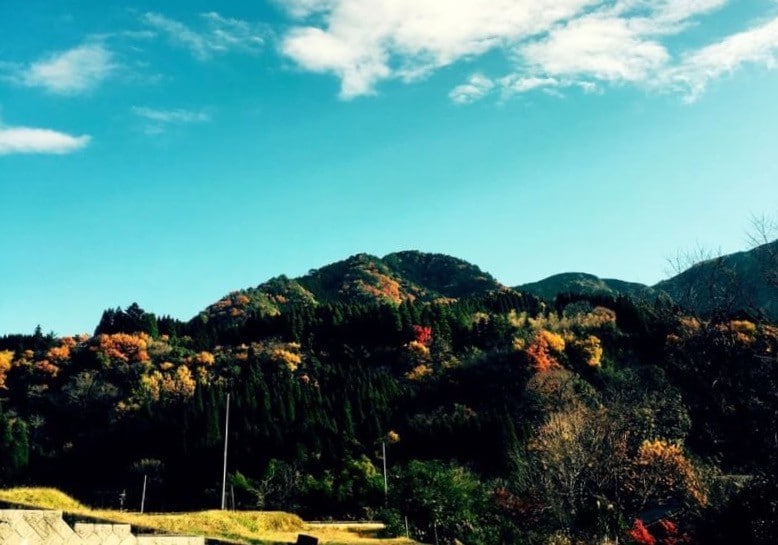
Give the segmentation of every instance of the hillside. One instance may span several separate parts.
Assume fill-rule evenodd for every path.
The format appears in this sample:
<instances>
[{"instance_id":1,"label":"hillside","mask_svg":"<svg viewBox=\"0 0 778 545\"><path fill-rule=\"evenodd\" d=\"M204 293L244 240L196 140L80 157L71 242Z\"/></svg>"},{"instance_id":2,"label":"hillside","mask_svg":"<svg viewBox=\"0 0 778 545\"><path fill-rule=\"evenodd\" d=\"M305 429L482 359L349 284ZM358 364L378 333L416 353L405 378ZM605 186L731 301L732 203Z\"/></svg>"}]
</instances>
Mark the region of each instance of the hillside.
<instances>
[{"instance_id":1,"label":"hillside","mask_svg":"<svg viewBox=\"0 0 778 545\"><path fill-rule=\"evenodd\" d=\"M725 313L743 310L753 314L761 314L772 320L778 320L778 240L747 251L739 252L722 256L696 264L672 278L658 283L654 288L666 292L677 302L702 314Z\"/></svg>"},{"instance_id":2,"label":"hillside","mask_svg":"<svg viewBox=\"0 0 778 545\"><path fill-rule=\"evenodd\" d=\"M389 254L382 259L368 254L358 254L341 261L312 270L306 275L293 279L282 276L270 280L256 287L233 292L208 307L200 316L223 322L240 322L251 316L276 316L289 307L311 306L333 303L352 304L397 304L409 301L429 302L482 294L489 291L506 289L491 276L468 262L445 255L410 251Z\"/></svg>"},{"instance_id":3,"label":"hillside","mask_svg":"<svg viewBox=\"0 0 778 545\"><path fill-rule=\"evenodd\" d=\"M542 280L517 286L516 290L530 293L548 301L553 301L558 294L568 293L575 294L617 296L621 294L640 299L654 298L657 294L651 287L642 284L615 279L602 279L592 274L571 272L553 275Z\"/></svg>"},{"instance_id":4,"label":"hillside","mask_svg":"<svg viewBox=\"0 0 778 545\"><path fill-rule=\"evenodd\" d=\"M142 483L147 481L146 508L150 511L200 511L220 505L228 395L230 415L226 482L230 503L240 510L287 511L311 520L376 520L385 525L384 534L428 543L489 545L566 543L601 544L604 537L626 543L647 531L656 543L771 543L742 537L778 534L772 506L778 507L775 438L778 434L778 326L739 314L710 317L650 298L617 297L613 294L642 286L578 274L558 276L547 293L576 286L585 292L551 305L502 285L474 265L444 255L402 252L379 258L362 253L295 279L280 277L229 295L189 322L157 317L136 305L105 311L93 335L58 337L41 333L0 337L0 486L39 484L59 488L100 509L139 504ZM721 261L741 276L759 273L748 252ZM700 283L701 276L692 269L689 283Z\"/></svg>"},{"instance_id":5,"label":"hillside","mask_svg":"<svg viewBox=\"0 0 778 545\"><path fill-rule=\"evenodd\" d=\"M529 293L547 301L552 301L560 294L581 294L591 296L611 296L625 295L634 299L650 301L658 299L673 302L698 314L707 316L716 313L735 313L740 311L778 321L778 240L750 250L726 255L695 264L676 275L653 286L615 279L603 279L587 273L563 273L554 275L539 281L516 286L516 290Z\"/></svg>"}]
</instances>

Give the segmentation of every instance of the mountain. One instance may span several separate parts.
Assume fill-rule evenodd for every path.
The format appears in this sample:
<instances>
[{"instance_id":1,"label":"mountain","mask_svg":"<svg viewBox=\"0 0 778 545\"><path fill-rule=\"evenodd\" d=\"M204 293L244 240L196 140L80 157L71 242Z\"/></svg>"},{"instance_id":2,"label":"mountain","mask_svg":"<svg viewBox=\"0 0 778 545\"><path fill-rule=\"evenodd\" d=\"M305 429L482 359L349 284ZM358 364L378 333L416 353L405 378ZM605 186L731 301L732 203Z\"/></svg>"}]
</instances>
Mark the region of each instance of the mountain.
<instances>
[{"instance_id":1,"label":"mountain","mask_svg":"<svg viewBox=\"0 0 778 545\"><path fill-rule=\"evenodd\" d=\"M537 282L529 283L517 286L515 290L529 293L546 300L552 300L560 293L572 293L590 295L602 295L615 296L622 294L637 298L653 298L658 294L650 287L643 284L614 279L603 279L591 274L576 272L553 275Z\"/></svg>"},{"instance_id":2,"label":"mountain","mask_svg":"<svg viewBox=\"0 0 778 545\"><path fill-rule=\"evenodd\" d=\"M698 263L670 279L658 283L655 288L663 291L670 295L674 301L703 315L719 312L747 311L753 313L762 314L769 319L778 320L778 239L750 250L726 255Z\"/></svg>"},{"instance_id":3,"label":"mountain","mask_svg":"<svg viewBox=\"0 0 778 545\"><path fill-rule=\"evenodd\" d=\"M290 305L315 306L319 304L336 302L354 304L388 303L397 304L407 301L422 301L451 300L469 296L508 289L475 265L447 255L414 251L403 251L389 254L382 258L362 253L311 271L306 275L293 279L281 275L255 287L232 292L205 309L201 316L222 321L238 320L253 315L277 316Z\"/></svg>"},{"instance_id":4,"label":"mountain","mask_svg":"<svg viewBox=\"0 0 778 545\"><path fill-rule=\"evenodd\" d=\"M677 304L702 315L743 311L753 314L760 314L771 320L778 320L778 240L753 249L722 256L695 264L677 275L652 286L615 279L603 279L587 273L563 273L554 275L539 281L516 286L515 290L529 293L548 301L563 293L615 296L621 294L637 299L653 300L659 297L668 297Z\"/></svg>"}]
</instances>

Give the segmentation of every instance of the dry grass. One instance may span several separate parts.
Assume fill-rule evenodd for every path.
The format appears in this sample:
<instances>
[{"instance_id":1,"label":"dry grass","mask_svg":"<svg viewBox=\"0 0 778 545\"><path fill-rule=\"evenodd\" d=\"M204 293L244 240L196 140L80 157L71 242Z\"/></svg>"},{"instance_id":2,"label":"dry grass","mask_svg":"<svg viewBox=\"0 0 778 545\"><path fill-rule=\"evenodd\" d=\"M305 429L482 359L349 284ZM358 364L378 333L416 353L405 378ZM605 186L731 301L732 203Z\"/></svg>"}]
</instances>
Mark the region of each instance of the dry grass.
<instances>
[{"instance_id":1,"label":"dry grass","mask_svg":"<svg viewBox=\"0 0 778 545\"><path fill-rule=\"evenodd\" d=\"M172 534L202 535L208 538L244 544L292 543L300 533L316 536L323 545L411 545L412 541L405 539L379 539L374 536L383 527L379 524L307 524L298 516L282 512L234 511L221 511L215 510L186 513L144 514L120 511L91 509L56 489L42 488L15 488L0 491L0 501L12 504L38 508L60 510L70 515L111 522L130 524L138 528Z\"/></svg>"}]
</instances>

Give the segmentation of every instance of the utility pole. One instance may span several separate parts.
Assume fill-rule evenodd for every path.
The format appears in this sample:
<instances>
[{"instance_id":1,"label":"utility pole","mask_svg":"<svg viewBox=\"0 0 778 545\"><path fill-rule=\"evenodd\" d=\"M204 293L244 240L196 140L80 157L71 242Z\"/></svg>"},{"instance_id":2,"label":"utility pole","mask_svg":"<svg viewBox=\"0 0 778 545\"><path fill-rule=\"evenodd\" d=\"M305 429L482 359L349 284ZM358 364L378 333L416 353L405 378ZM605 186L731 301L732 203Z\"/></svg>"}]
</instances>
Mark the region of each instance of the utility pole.
<instances>
[{"instance_id":1,"label":"utility pole","mask_svg":"<svg viewBox=\"0 0 778 545\"><path fill-rule=\"evenodd\" d=\"M140 509L140 513L143 514L144 512L147 483L147 476L148 475L144 474L144 479L143 483L142 496Z\"/></svg>"},{"instance_id":2,"label":"utility pole","mask_svg":"<svg viewBox=\"0 0 778 545\"><path fill-rule=\"evenodd\" d=\"M229 419L230 395L228 392L226 400L225 434L224 439L224 449L223 472L223 478L221 500L221 510L225 510L226 490L227 463L228 441Z\"/></svg>"},{"instance_id":3,"label":"utility pole","mask_svg":"<svg viewBox=\"0 0 778 545\"><path fill-rule=\"evenodd\" d=\"M386 448L386 442L382 440L382 450L383 468L384 484L385 498L385 502L388 502L388 490L387 471Z\"/></svg>"}]
</instances>

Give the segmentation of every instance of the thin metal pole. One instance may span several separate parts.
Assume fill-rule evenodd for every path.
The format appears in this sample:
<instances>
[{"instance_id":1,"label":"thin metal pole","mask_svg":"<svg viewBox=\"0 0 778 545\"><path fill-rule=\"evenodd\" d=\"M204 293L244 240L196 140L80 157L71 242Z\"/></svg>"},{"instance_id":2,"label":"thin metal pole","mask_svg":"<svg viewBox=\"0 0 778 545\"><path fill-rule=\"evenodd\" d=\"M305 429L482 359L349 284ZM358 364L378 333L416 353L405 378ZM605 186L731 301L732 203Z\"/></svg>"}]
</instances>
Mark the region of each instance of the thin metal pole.
<instances>
[{"instance_id":1,"label":"thin metal pole","mask_svg":"<svg viewBox=\"0 0 778 545\"><path fill-rule=\"evenodd\" d=\"M141 514L144 513L145 501L146 492L147 484L147 476L148 475L144 474L144 479L143 483L142 496L140 511Z\"/></svg>"},{"instance_id":2,"label":"thin metal pole","mask_svg":"<svg viewBox=\"0 0 778 545\"><path fill-rule=\"evenodd\" d=\"M221 503L221 510L225 510L226 490L227 462L228 442L229 418L230 395L228 392L226 403L225 431L224 444L223 476Z\"/></svg>"},{"instance_id":3,"label":"thin metal pole","mask_svg":"<svg viewBox=\"0 0 778 545\"><path fill-rule=\"evenodd\" d=\"M385 441L382 441L383 465L384 482L385 500L389 499L388 498L388 491L387 470L386 447Z\"/></svg>"},{"instance_id":4,"label":"thin metal pole","mask_svg":"<svg viewBox=\"0 0 778 545\"><path fill-rule=\"evenodd\" d=\"M404 518L405 520L405 524L406 538L409 538L409 527L407 514Z\"/></svg>"}]
</instances>

